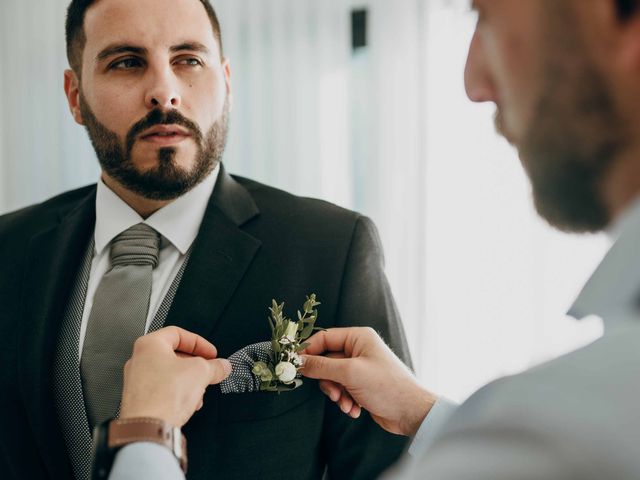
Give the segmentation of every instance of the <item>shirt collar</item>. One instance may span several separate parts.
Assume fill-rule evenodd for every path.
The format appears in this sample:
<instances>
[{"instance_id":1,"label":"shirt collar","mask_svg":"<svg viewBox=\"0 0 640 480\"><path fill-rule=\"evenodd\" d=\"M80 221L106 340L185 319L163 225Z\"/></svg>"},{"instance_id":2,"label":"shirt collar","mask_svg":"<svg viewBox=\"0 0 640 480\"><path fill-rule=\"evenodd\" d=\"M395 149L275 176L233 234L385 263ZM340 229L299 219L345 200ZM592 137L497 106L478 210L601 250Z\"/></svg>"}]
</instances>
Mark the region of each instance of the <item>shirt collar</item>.
<instances>
[{"instance_id":1,"label":"shirt collar","mask_svg":"<svg viewBox=\"0 0 640 480\"><path fill-rule=\"evenodd\" d=\"M115 237L132 226L140 223L144 223L152 227L179 250L184 255L190 248L197 235L220 170L219 164L208 177L191 190L156 212L145 220L100 180L97 187L96 206L95 253L100 255Z\"/></svg>"},{"instance_id":2,"label":"shirt collar","mask_svg":"<svg viewBox=\"0 0 640 480\"><path fill-rule=\"evenodd\" d=\"M567 313L578 320L591 315L596 315L600 317L606 322L613 318L620 319L629 319L637 316L638 302L640 291L640 257L637 253L640 239L640 199L630 206L608 233L609 237L615 242L581 291L577 299Z\"/></svg>"}]
</instances>

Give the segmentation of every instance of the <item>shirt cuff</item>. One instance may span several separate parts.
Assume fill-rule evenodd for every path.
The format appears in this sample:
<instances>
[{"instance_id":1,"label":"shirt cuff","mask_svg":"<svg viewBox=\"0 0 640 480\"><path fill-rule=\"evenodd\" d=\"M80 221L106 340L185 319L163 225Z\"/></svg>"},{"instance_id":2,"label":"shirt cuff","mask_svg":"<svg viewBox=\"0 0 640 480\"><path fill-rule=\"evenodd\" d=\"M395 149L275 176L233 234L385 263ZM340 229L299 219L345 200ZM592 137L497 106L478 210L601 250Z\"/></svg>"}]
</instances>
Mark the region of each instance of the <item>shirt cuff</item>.
<instances>
[{"instance_id":1,"label":"shirt cuff","mask_svg":"<svg viewBox=\"0 0 640 480\"><path fill-rule=\"evenodd\" d=\"M441 430L444 425L457 409L459 405L447 399L440 397L435 403L429 412L421 425L408 450L409 454L412 458L419 458L423 456Z\"/></svg>"},{"instance_id":2,"label":"shirt cuff","mask_svg":"<svg viewBox=\"0 0 640 480\"><path fill-rule=\"evenodd\" d=\"M152 478L158 480L184 480L184 475L176 458L170 450L164 446L150 442L136 442L123 447L116 455L112 469L110 473L109 480L138 480L142 478Z\"/></svg>"}]
</instances>

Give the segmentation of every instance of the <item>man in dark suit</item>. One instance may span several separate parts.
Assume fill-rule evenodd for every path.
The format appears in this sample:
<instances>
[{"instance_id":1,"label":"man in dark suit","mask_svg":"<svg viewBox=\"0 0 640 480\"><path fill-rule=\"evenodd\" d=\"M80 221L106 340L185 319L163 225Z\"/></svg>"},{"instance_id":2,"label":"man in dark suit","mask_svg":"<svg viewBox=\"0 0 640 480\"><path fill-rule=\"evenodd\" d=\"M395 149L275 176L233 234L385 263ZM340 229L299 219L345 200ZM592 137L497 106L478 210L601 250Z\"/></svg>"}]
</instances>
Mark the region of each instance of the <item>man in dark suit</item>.
<instances>
[{"instance_id":1,"label":"man in dark suit","mask_svg":"<svg viewBox=\"0 0 640 480\"><path fill-rule=\"evenodd\" d=\"M374 225L366 218L320 201L299 198L246 179L229 176L220 162L225 145L231 92L229 63L223 57L219 23L207 0L73 0L67 15L67 46L71 69L65 73L65 90L74 120L86 127L103 170L98 185L66 193L48 201L0 218L0 335L3 340L0 380L0 468L4 478L88 478L92 428L118 412L122 367L136 337L165 325L178 325L215 343L220 357L227 357L244 346L271 338L265 310L273 298L298 305L313 291L322 302L319 327L368 325L379 331L400 357L409 362L405 339L384 273L381 249ZM183 429L189 443L189 478L321 478L326 469L330 478L366 479L374 477L400 456L406 441L382 431L367 415L352 422L320 393L317 383L306 381L302 387L285 394L252 393L223 395L216 386L206 392L204 406Z\"/></svg>"}]
</instances>

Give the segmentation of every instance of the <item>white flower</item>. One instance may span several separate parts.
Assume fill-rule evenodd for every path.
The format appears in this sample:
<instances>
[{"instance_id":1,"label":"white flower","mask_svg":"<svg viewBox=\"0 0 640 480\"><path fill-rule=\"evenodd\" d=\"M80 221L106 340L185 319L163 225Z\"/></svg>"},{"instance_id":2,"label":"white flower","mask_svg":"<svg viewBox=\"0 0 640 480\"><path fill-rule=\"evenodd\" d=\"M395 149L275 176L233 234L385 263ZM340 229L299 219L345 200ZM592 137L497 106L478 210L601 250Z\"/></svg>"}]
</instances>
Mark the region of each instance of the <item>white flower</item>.
<instances>
[{"instance_id":1,"label":"white flower","mask_svg":"<svg viewBox=\"0 0 640 480\"><path fill-rule=\"evenodd\" d=\"M293 352L289 352L288 355L288 361L293 364L296 368L300 367L302 364L302 360L299 355L298 353Z\"/></svg>"},{"instance_id":2,"label":"white flower","mask_svg":"<svg viewBox=\"0 0 640 480\"><path fill-rule=\"evenodd\" d=\"M289 321L289 322L285 330L284 336L288 337L289 338L295 339L298 329L298 323L296 322Z\"/></svg>"},{"instance_id":3,"label":"white flower","mask_svg":"<svg viewBox=\"0 0 640 480\"><path fill-rule=\"evenodd\" d=\"M297 370L295 366L291 363L287 362L281 362L276 366L275 371L276 375L280 381L286 384L291 383L295 378L297 374Z\"/></svg>"},{"instance_id":4,"label":"white flower","mask_svg":"<svg viewBox=\"0 0 640 480\"><path fill-rule=\"evenodd\" d=\"M296 322L289 321L285 329L283 336L279 339L279 343L283 345L288 345L296 343L296 337L298 330L298 323Z\"/></svg>"}]
</instances>

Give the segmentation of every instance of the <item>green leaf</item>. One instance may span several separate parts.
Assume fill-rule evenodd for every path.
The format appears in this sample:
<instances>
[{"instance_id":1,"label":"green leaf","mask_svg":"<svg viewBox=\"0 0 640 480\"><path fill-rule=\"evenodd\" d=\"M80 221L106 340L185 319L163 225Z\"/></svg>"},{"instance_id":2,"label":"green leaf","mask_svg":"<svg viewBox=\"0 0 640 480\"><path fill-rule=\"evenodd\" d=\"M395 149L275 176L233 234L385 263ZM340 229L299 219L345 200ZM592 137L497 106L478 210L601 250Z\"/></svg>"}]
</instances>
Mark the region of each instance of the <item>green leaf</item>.
<instances>
[{"instance_id":1,"label":"green leaf","mask_svg":"<svg viewBox=\"0 0 640 480\"><path fill-rule=\"evenodd\" d=\"M269 354L269 362L255 362L253 370L261 382L260 387L261 391L280 393L290 391L302 385L302 380L298 378L290 384L286 385L279 381L275 373L275 366L284 361L291 361L292 355L300 352L309 347L309 343L301 343L315 331L324 329L314 327L319 313L314 308L319 305L315 294L308 295L304 304L303 311L297 310L297 321L293 323L284 313L285 302L279 303L273 298L271 305L268 309L270 314L268 320L272 335L271 342L272 348ZM293 343L283 345L279 342L285 334L293 335L294 332L287 332L288 327L292 327L291 323L295 324L295 338Z\"/></svg>"},{"instance_id":2,"label":"green leaf","mask_svg":"<svg viewBox=\"0 0 640 480\"><path fill-rule=\"evenodd\" d=\"M309 325L308 325L302 330L300 334L300 338L303 340L306 340L312 334L314 326L311 324Z\"/></svg>"},{"instance_id":3,"label":"green leaf","mask_svg":"<svg viewBox=\"0 0 640 480\"><path fill-rule=\"evenodd\" d=\"M288 392L294 390L299 387L304 383L301 379L295 379L290 385L280 384L276 387L276 389L279 393L281 392L283 393Z\"/></svg>"}]
</instances>

